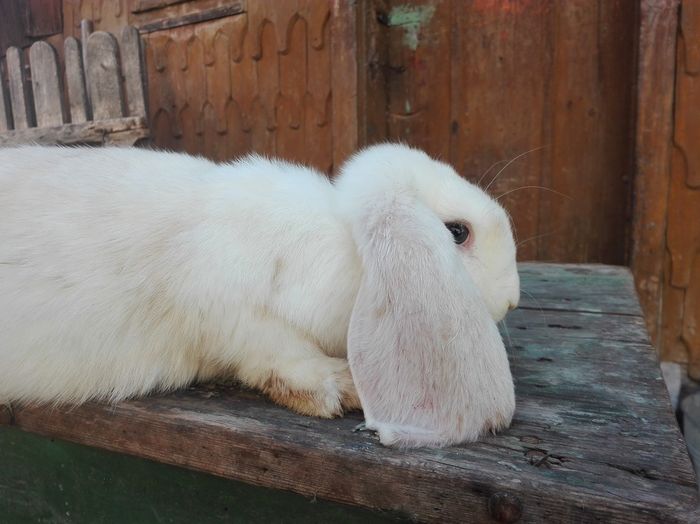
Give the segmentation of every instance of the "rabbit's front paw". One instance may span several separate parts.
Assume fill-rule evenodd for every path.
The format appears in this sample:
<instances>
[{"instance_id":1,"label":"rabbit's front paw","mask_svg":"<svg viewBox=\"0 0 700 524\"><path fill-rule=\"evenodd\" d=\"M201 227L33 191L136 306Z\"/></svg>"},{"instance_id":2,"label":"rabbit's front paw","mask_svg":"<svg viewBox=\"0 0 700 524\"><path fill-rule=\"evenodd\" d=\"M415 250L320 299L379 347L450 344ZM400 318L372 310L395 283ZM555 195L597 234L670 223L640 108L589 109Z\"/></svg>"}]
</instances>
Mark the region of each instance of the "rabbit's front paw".
<instances>
[{"instance_id":1,"label":"rabbit's front paw","mask_svg":"<svg viewBox=\"0 0 700 524\"><path fill-rule=\"evenodd\" d=\"M342 415L344 411L358 409L360 404L347 361L343 359L328 357L317 357L298 362L291 366L273 371L262 387L263 392L276 402L300 414L325 418L334 418Z\"/></svg>"}]
</instances>

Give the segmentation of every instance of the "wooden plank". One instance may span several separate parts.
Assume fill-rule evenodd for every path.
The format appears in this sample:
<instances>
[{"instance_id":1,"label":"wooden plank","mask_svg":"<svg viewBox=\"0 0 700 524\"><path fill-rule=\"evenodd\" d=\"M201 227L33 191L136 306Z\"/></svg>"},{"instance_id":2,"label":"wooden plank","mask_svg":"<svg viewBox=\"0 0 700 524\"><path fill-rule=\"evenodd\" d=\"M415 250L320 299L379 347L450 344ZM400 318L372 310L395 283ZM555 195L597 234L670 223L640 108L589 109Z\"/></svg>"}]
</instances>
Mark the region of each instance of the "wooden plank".
<instances>
[{"instance_id":1,"label":"wooden plank","mask_svg":"<svg viewBox=\"0 0 700 524\"><path fill-rule=\"evenodd\" d=\"M365 64L358 67L358 145L362 146L386 140L388 135L386 112L388 102L387 93L387 76L388 51L385 31L386 15L388 11L387 0L360 0L358 4L357 33L357 46L358 62Z\"/></svg>"},{"instance_id":2,"label":"wooden plank","mask_svg":"<svg viewBox=\"0 0 700 524\"><path fill-rule=\"evenodd\" d=\"M38 41L33 44L29 51L34 104L38 127L48 127L62 125L65 120L65 110L61 85L60 73L55 49L45 41Z\"/></svg>"},{"instance_id":3,"label":"wooden plank","mask_svg":"<svg viewBox=\"0 0 700 524\"><path fill-rule=\"evenodd\" d=\"M464 522L465 514L476 523L499 517L507 509L517 509L521 522L565 521L646 522L695 522L699 518L695 477L666 394L654 352L647 341L641 316L589 312L594 302L604 302L600 291L612 282L611 294L632 293L632 278L623 269L600 266L571 267L526 264L522 272L523 287L535 287L539 296L556 304L569 293L581 298L566 311L550 310L546 322L535 309L516 310L509 317L509 356L516 384L517 409L512 427L498 436L490 436L474 444L435 450L402 451L381 447L373 435L352 431L362 416L356 413L332 421L297 416L254 393L234 386L208 385L109 406L91 403L76 409L17 408L13 423L20 429L180 466L246 482L368 508L393 511L416 520L430 522ZM548 279L548 288L533 286L532 279ZM623 301L613 302L613 309L623 308ZM570 279L586 275L572 287Z\"/></svg>"},{"instance_id":4,"label":"wooden plank","mask_svg":"<svg viewBox=\"0 0 700 524\"><path fill-rule=\"evenodd\" d=\"M392 2L386 16L388 57L387 86L387 124L390 137L395 140L405 140L410 144L423 149L436 157L445 159L450 158L451 108L452 53L450 49L451 39L452 7L450 2L436 2L429 0L420 0L411 2ZM461 171L462 161L460 157L457 169ZM462 62L458 54L455 65ZM456 84L462 79L455 79Z\"/></svg>"},{"instance_id":5,"label":"wooden plank","mask_svg":"<svg viewBox=\"0 0 700 524\"><path fill-rule=\"evenodd\" d=\"M139 13L152 10L159 9L183 2L190 1L188 0L134 0L131 9L131 13Z\"/></svg>"},{"instance_id":6,"label":"wooden plank","mask_svg":"<svg viewBox=\"0 0 700 524\"><path fill-rule=\"evenodd\" d=\"M125 117L116 119L110 119L67 124L61 126L46 128L32 128L21 130L8 131L0 135L0 147L7 147L30 143L45 145L64 144L64 145L77 144L121 145L130 146L149 136L149 129L143 117Z\"/></svg>"},{"instance_id":7,"label":"wooden plank","mask_svg":"<svg viewBox=\"0 0 700 524\"><path fill-rule=\"evenodd\" d=\"M70 118L72 123L80 123L85 122L90 119L90 110L85 83L85 76L82 57L82 51L80 41L73 37L68 37L65 41L64 46L66 81L70 110Z\"/></svg>"},{"instance_id":8,"label":"wooden plank","mask_svg":"<svg viewBox=\"0 0 700 524\"><path fill-rule=\"evenodd\" d=\"M63 32L62 0L24 0L26 35L35 38L39 38Z\"/></svg>"},{"instance_id":9,"label":"wooden plank","mask_svg":"<svg viewBox=\"0 0 700 524\"><path fill-rule=\"evenodd\" d=\"M659 330L661 290L663 278L667 208L669 189L670 156L672 139L672 110L674 86L675 54L679 0L643 0L641 4L638 54L635 168L631 255L630 259L641 304L647 319L647 327L652 340L656 342Z\"/></svg>"},{"instance_id":10,"label":"wooden plank","mask_svg":"<svg viewBox=\"0 0 700 524\"><path fill-rule=\"evenodd\" d=\"M10 107L9 92L6 86L6 77L4 63L0 61L0 132L2 132L12 128L12 116Z\"/></svg>"},{"instance_id":11,"label":"wooden plank","mask_svg":"<svg viewBox=\"0 0 700 524\"><path fill-rule=\"evenodd\" d=\"M358 68L357 41L357 4L335 0L333 4L331 15L332 24L331 28L332 48L332 105L333 123L332 127L333 145L333 162L334 170L338 170L342 163L358 146L358 81L357 72Z\"/></svg>"},{"instance_id":12,"label":"wooden plank","mask_svg":"<svg viewBox=\"0 0 700 524\"><path fill-rule=\"evenodd\" d=\"M559 264L519 263L519 269L522 279L520 309L555 310L629 315L642 317L642 313L630 275L630 270L626 267L591 264ZM556 287L551 284L556 279Z\"/></svg>"},{"instance_id":13,"label":"wooden plank","mask_svg":"<svg viewBox=\"0 0 700 524\"><path fill-rule=\"evenodd\" d=\"M15 47L7 49L6 60L10 98L14 124L14 129L19 130L34 126L35 124L30 90L24 72L24 58L21 50Z\"/></svg>"},{"instance_id":14,"label":"wooden plank","mask_svg":"<svg viewBox=\"0 0 700 524\"><path fill-rule=\"evenodd\" d=\"M631 2L591 2L579 1L555 3L553 25L552 76L550 84L550 164L541 184L569 197L563 198L554 193L542 199L540 223L556 228L554 233L542 239L540 258L570 262L591 261L621 264L625 262L624 236L626 231L626 205L629 193L623 177L630 174L629 155L631 151L632 114L632 93L629 87L629 76L633 74L634 38L633 24L635 5Z\"/></svg>"},{"instance_id":15,"label":"wooden plank","mask_svg":"<svg viewBox=\"0 0 700 524\"><path fill-rule=\"evenodd\" d=\"M455 10L455 1L446 13L443 6L438 7L434 16L444 17L441 25L425 28L432 31L422 37L428 46L442 42L437 61L441 71L451 71L445 91L433 98L428 91L424 95L428 103L422 118L431 119L436 108L447 106L447 113L440 108L442 133L435 142L443 141L450 147L446 155L462 175L485 188L494 196L504 195L500 201L512 217L515 235L518 242L518 260L538 259L540 249L545 249L551 235L566 227L539 220L543 205L558 199L568 200L560 195L534 189L517 190L523 186L545 186L552 152L548 131L550 124L551 91L542 87L553 83L555 74L552 69L553 15L563 4L545 2L518 3L512 10L503 2L473 2ZM429 90L432 83L429 75L424 75L424 92ZM428 54L422 58L430 68L436 68ZM413 140L432 140L418 137Z\"/></svg>"},{"instance_id":16,"label":"wooden plank","mask_svg":"<svg viewBox=\"0 0 700 524\"><path fill-rule=\"evenodd\" d=\"M140 38L138 30L135 27L129 26L123 29L121 37L121 60L122 70L124 75L127 101L127 116L147 116L145 90L146 77Z\"/></svg>"},{"instance_id":17,"label":"wooden plank","mask_svg":"<svg viewBox=\"0 0 700 524\"><path fill-rule=\"evenodd\" d=\"M142 33L148 33L193 24L199 23L224 17L242 14L244 12L244 8L241 2L232 2L228 5L188 13L181 16L164 18L140 25L138 30Z\"/></svg>"},{"instance_id":18,"label":"wooden plank","mask_svg":"<svg viewBox=\"0 0 700 524\"><path fill-rule=\"evenodd\" d=\"M83 63L85 67L85 70L87 70L87 43L89 36L93 31L93 24L91 20L84 19L80 21L80 39L82 44L83 58Z\"/></svg>"},{"instance_id":19,"label":"wooden plank","mask_svg":"<svg viewBox=\"0 0 700 524\"><path fill-rule=\"evenodd\" d=\"M118 118L124 116L124 101L121 74L119 64L119 53L117 41L114 36L109 33L98 31L93 33L88 37L87 46L86 79L92 110L93 118L97 120Z\"/></svg>"},{"instance_id":20,"label":"wooden plank","mask_svg":"<svg viewBox=\"0 0 700 524\"><path fill-rule=\"evenodd\" d=\"M50 522L66 524L75 523L176 523L219 524L228 522L241 523L299 523L370 524L397 522L397 515L376 512L334 504L288 492L275 491L167 465L31 434L12 428L0 428L0 445L3 466L0 470L0 512L4 524Z\"/></svg>"},{"instance_id":21,"label":"wooden plank","mask_svg":"<svg viewBox=\"0 0 700 524\"><path fill-rule=\"evenodd\" d=\"M308 51L306 43L308 37L306 24L302 19L297 19L290 25L287 46L287 52L279 56L279 94L275 105L276 109L278 127L277 156L293 162L302 162L307 155L305 148L305 138L307 126L305 106L307 91L306 81L308 77Z\"/></svg>"}]
</instances>

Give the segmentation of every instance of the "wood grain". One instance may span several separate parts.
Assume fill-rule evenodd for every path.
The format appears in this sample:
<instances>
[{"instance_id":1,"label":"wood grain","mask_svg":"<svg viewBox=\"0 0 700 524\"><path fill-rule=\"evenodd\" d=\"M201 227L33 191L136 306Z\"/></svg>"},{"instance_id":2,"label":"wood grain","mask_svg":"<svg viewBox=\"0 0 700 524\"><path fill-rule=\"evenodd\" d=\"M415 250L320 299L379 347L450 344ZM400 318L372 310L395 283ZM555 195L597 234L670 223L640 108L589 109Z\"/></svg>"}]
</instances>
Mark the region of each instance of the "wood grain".
<instances>
[{"instance_id":1,"label":"wood grain","mask_svg":"<svg viewBox=\"0 0 700 524\"><path fill-rule=\"evenodd\" d=\"M86 76L93 117L96 120L119 118L125 116L125 107L121 75L119 63L119 50L117 40L112 34L101 31L97 31L90 34L87 41Z\"/></svg>"},{"instance_id":2,"label":"wood grain","mask_svg":"<svg viewBox=\"0 0 700 524\"><path fill-rule=\"evenodd\" d=\"M543 0L508 2L480 0L474 2L421 0L407 1L388 1L373 23L383 27L388 48L387 59L380 65L386 78L388 139L407 141L453 164L462 175L474 181L482 180L492 194L499 197L512 216L520 248L519 259L624 263L627 255L624 242L632 174L633 97L628 78L634 74L636 8L634 2L597 2L585 0L554 2Z\"/></svg>"},{"instance_id":3,"label":"wood grain","mask_svg":"<svg viewBox=\"0 0 700 524\"><path fill-rule=\"evenodd\" d=\"M2 132L12 128L12 119L9 96L9 91L7 87L4 63L0 62L0 132Z\"/></svg>"},{"instance_id":4,"label":"wood grain","mask_svg":"<svg viewBox=\"0 0 700 524\"><path fill-rule=\"evenodd\" d=\"M479 443L436 450L399 451L381 447L372 435L352 431L361 418L357 413L335 421L300 417L276 406L255 393L232 386L197 386L184 391L106 406L92 403L76 409L25 407L15 409L14 424L24 430L164 462L250 483L374 509L391 510L420 521L441 522L487 521L514 504L522 509L521 521L692 522L698 519L695 479L683 441L670 408L668 398L634 298L632 278L625 269L591 265L522 265L523 287L532 290L532 301L543 304L542 311L528 304L508 316L506 340L516 385L517 409L512 427L498 436L490 436Z\"/></svg>"},{"instance_id":5,"label":"wood grain","mask_svg":"<svg viewBox=\"0 0 700 524\"><path fill-rule=\"evenodd\" d=\"M0 147L15 146L30 143L45 145L62 144L66 145L77 144L112 145L131 146L150 135L149 128L143 117L126 117L115 119L107 119L77 123L66 124L54 127L36 127L25 129L8 131L0 135Z\"/></svg>"},{"instance_id":6,"label":"wood grain","mask_svg":"<svg viewBox=\"0 0 700 524\"><path fill-rule=\"evenodd\" d=\"M142 33L146 33L198 23L216 19L228 16L240 14L244 11L240 2L234 2L229 5L200 10L177 17L168 17L141 25L139 29Z\"/></svg>"},{"instance_id":7,"label":"wood grain","mask_svg":"<svg viewBox=\"0 0 700 524\"><path fill-rule=\"evenodd\" d=\"M26 35L33 38L44 37L63 32L62 7L62 0L24 0Z\"/></svg>"},{"instance_id":8,"label":"wood grain","mask_svg":"<svg viewBox=\"0 0 700 524\"><path fill-rule=\"evenodd\" d=\"M647 327L652 340L657 341L660 321L660 303L664 264L662 254L665 248L666 219L668 204L672 124L672 112L674 81L676 34L679 1L675 0L645 0L641 3L638 61L635 161L634 202L632 225L631 265L635 275L637 289L643 309L648 317Z\"/></svg>"},{"instance_id":9,"label":"wood grain","mask_svg":"<svg viewBox=\"0 0 700 524\"><path fill-rule=\"evenodd\" d=\"M64 47L66 84L70 110L70 118L72 123L81 123L90 119L91 115L87 95L85 80L85 74L83 64L81 43L75 37L69 37L65 40Z\"/></svg>"},{"instance_id":10,"label":"wood grain","mask_svg":"<svg viewBox=\"0 0 700 524\"><path fill-rule=\"evenodd\" d=\"M127 116L147 116L145 88L146 80L142 53L140 36L138 31L135 27L126 26L121 33L120 46L121 67L124 79L127 102Z\"/></svg>"},{"instance_id":11,"label":"wood grain","mask_svg":"<svg viewBox=\"0 0 700 524\"><path fill-rule=\"evenodd\" d=\"M24 67L25 61L21 50L15 47L7 49L6 60L10 98L14 124L13 129L25 129L35 125L35 121L30 89L25 76Z\"/></svg>"},{"instance_id":12,"label":"wood grain","mask_svg":"<svg viewBox=\"0 0 700 524\"><path fill-rule=\"evenodd\" d=\"M34 42L29 51L33 95L37 126L42 127L58 126L64 124L66 112L63 101L63 93L56 51L51 45L44 41Z\"/></svg>"}]
</instances>

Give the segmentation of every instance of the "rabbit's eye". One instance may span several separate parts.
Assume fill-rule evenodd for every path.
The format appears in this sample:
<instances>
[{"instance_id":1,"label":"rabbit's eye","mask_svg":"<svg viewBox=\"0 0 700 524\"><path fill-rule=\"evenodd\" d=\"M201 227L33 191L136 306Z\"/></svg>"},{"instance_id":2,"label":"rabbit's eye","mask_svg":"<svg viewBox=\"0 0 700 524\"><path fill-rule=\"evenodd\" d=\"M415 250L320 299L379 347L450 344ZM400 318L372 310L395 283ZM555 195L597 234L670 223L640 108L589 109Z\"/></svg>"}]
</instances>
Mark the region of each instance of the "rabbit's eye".
<instances>
[{"instance_id":1,"label":"rabbit's eye","mask_svg":"<svg viewBox=\"0 0 700 524\"><path fill-rule=\"evenodd\" d=\"M455 243L459 244L463 244L469 237L470 233L468 227L461 223L452 222L445 224L448 229L452 234L454 238Z\"/></svg>"}]
</instances>

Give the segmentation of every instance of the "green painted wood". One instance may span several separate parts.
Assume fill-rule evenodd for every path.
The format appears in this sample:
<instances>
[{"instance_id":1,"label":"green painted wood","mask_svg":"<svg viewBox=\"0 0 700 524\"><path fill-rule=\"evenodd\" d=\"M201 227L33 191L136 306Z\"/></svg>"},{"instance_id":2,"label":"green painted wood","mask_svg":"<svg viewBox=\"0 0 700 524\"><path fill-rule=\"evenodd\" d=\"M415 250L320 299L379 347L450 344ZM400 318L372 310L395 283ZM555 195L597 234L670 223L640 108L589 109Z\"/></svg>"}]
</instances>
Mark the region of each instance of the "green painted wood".
<instances>
[{"instance_id":1,"label":"green painted wood","mask_svg":"<svg viewBox=\"0 0 700 524\"><path fill-rule=\"evenodd\" d=\"M229 385L202 385L165 395L156 395L111 406L93 403L69 410L27 406L0 413L0 422L35 433L141 457L251 484L376 510L394 511L425 522L485 522L513 505L522 508L521 522L563 521L658 522L700 522L695 477L661 377L656 355L648 340L628 269L593 265L522 264L522 288L528 292L520 308L510 314L502 326L516 386L516 412L511 428L496 436L488 436L477 443L438 450L405 451L383 448L372 434L352 431L362 418L358 412L332 421L299 416L275 405L257 393Z\"/></svg>"},{"instance_id":2,"label":"green painted wood","mask_svg":"<svg viewBox=\"0 0 700 524\"><path fill-rule=\"evenodd\" d=\"M175 523L196 523L200 524L230 522L301 523L319 522L348 523L400 522L399 517L340 505L298 495L254 486L163 464L35 435L12 428L0 428L0 522L10 524L33 523L73 523L109 524L121 522L130 524Z\"/></svg>"}]
</instances>

